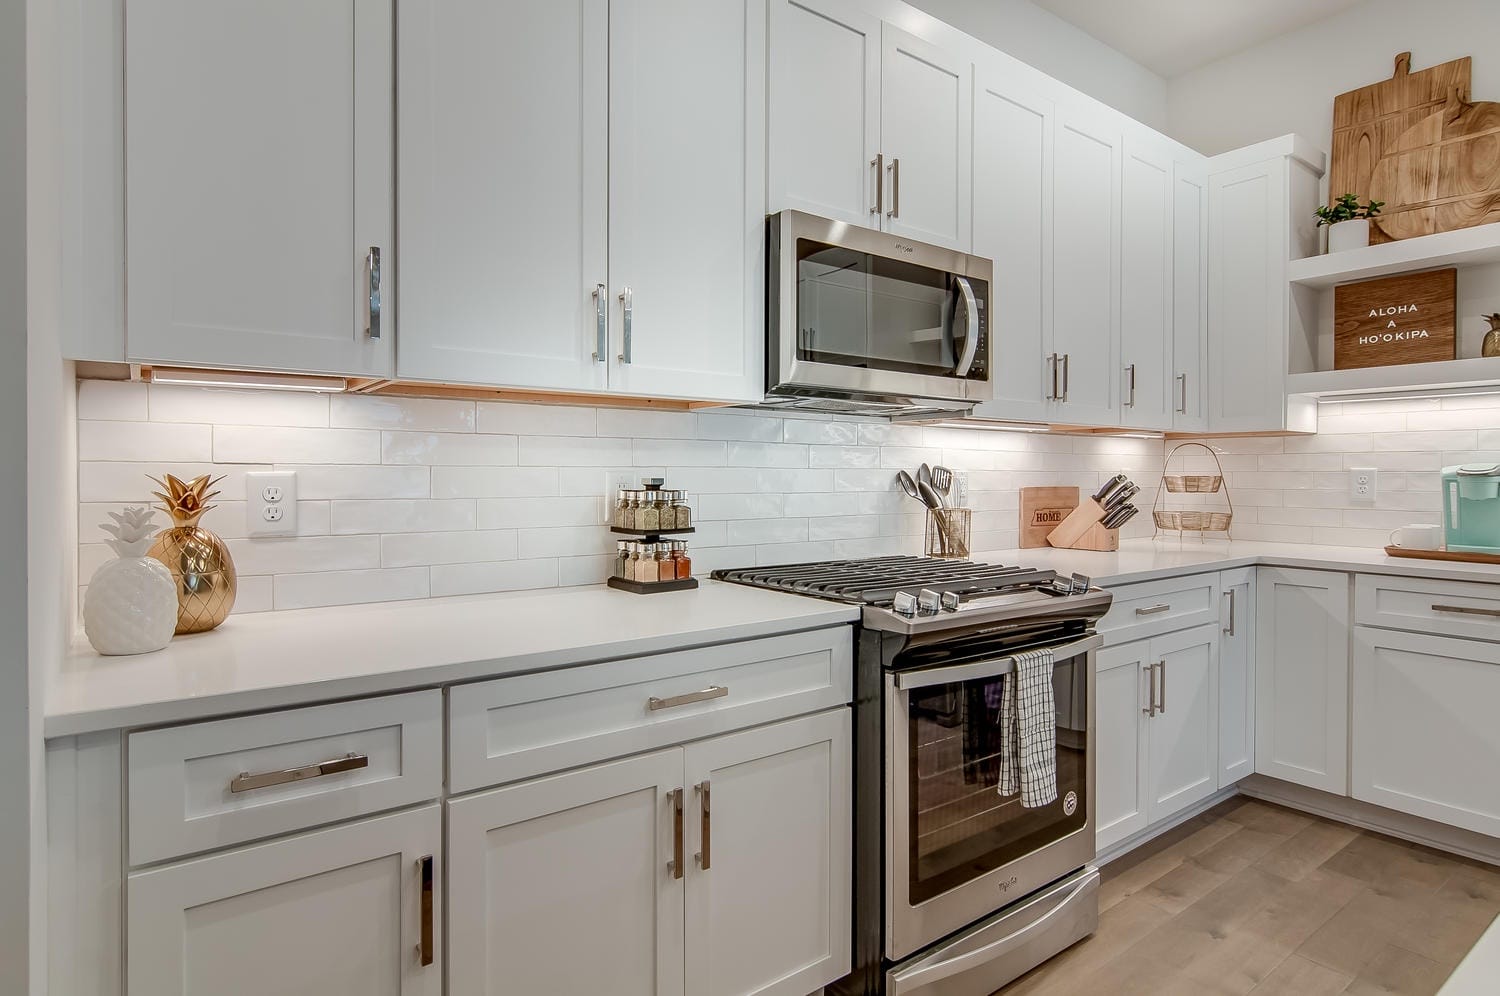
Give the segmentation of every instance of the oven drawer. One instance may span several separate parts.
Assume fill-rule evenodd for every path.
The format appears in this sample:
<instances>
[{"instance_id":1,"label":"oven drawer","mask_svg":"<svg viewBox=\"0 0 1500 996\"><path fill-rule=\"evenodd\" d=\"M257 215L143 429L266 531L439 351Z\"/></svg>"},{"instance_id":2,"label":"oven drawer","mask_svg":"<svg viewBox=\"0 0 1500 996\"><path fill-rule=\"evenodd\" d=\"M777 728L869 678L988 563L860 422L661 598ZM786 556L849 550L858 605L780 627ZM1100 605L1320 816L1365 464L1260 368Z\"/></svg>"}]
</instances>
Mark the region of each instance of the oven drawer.
<instances>
[{"instance_id":1,"label":"oven drawer","mask_svg":"<svg viewBox=\"0 0 1500 996\"><path fill-rule=\"evenodd\" d=\"M1500 585L1390 576L1358 575L1355 580L1355 623L1362 625L1490 641L1500 641Z\"/></svg>"},{"instance_id":2,"label":"oven drawer","mask_svg":"<svg viewBox=\"0 0 1500 996\"><path fill-rule=\"evenodd\" d=\"M849 703L852 697L852 630L847 625L813 631L455 686L449 692L449 788L458 793L649 750Z\"/></svg>"},{"instance_id":3,"label":"oven drawer","mask_svg":"<svg viewBox=\"0 0 1500 996\"><path fill-rule=\"evenodd\" d=\"M128 790L130 864L139 865L387 810L438 797L442 789L442 693L430 690L132 733L128 739Z\"/></svg>"},{"instance_id":4,"label":"oven drawer","mask_svg":"<svg viewBox=\"0 0 1500 996\"><path fill-rule=\"evenodd\" d=\"M1148 637L1219 621L1219 574L1210 572L1110 588L1113 599L1110 610L1096 626L1108 645L1117 645Z\"/></svg>"}]
</instances>

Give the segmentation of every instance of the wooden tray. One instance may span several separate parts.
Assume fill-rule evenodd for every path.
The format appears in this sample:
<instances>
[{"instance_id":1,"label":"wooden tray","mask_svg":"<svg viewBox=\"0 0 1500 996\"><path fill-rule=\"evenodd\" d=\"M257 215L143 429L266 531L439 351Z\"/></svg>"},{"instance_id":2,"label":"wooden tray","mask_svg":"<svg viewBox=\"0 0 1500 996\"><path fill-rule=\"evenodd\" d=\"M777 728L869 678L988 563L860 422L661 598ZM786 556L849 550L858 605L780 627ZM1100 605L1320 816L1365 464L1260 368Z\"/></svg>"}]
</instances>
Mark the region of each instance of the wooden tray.
<instances>
[{"instance_id":1,"label":"wooden tray","mask_svg":"<svg viewBox=\"0 0 1500 996\"><path fill-rule=\"evenodd\" d=\"M1438 550L1417 550L1388 545L1384 550L1389 556L1401 558L1500 565L1500 554L1490 554L1474 552Z\"/></svg>"},{"instance_id":2,"label":"wooden tray","mask_svg":"<svg viewBox=\"0 0 1500 996\"><path fill-rule=\"evenodd\" d=\"M699 586L696 578L690 578L678 580L653 582L640 582L611 576L606 580L609 587L638 594L648 594L695 589Z\"/></svg>"}]
</instances>

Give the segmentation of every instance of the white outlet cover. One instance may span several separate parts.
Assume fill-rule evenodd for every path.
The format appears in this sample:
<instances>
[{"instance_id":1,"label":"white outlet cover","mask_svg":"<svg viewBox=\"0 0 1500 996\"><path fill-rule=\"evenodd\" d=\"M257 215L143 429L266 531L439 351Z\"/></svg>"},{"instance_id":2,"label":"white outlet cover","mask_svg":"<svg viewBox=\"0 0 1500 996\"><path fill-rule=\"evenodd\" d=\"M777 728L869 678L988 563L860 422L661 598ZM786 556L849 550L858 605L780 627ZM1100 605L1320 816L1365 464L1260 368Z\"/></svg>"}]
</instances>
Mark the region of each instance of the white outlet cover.
<instances>
[{"instance_id":1,"label":"white outlet cover","mask_svg":"<svg viewBox=\"0 0 1500 996\"><path fill-rule=\"evenodd\" d=\"M1349 469L1348 474L1349 497L1350 501L1364 504L1374 504L1378 498L1379 488L1378 468L1369 467L1354 467Z\"/></svg>"},{"instance_id":2,"label":"white outlet cover","mask_svg":"<svg viewBox=\"0 0 1500 996\"><path fill-rule=\"evenodd\" d=\"M296 473L292 471L252 472L246 474L246 519L247 535L252 538L265 537L291 536L297 533L297 496Z\"/></svg>"}]
</instances>

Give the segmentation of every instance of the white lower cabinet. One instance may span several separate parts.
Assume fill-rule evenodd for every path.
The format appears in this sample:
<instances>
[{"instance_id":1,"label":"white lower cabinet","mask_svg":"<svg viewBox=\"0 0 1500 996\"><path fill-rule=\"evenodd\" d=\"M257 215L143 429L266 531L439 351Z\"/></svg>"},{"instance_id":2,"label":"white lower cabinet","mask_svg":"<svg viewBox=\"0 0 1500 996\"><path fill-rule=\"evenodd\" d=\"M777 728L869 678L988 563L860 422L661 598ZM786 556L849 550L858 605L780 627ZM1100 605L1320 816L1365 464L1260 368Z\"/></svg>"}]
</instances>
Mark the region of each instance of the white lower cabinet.
<instances>
[{"instance_id":1,"label":"white lower cabinet","mask_svg":"<svg viewBox=\"0 0 1500 996\"><path fill-rule=\"evenodd\" d=\"M440 897L423 888L441 883L441 813L437 804L131 874L127 886L127 992L133 996L390 996L435 996L442 992Z\"/></svg>"},{"instance_id":2,"label":"white lower cabinet","mask_svg":"<svg viewBox=\"0 0 1500 996\"><path fill-rule=\"evenodd\" d=\"M1500 754L1500 729L1494 717L1500 678L1500 646L1427 634L1393 632L1362 626L1354 630L1352 681L1352 764L1351 793L1354 798L1492 836L1500 836L1500 782L1494 777L1493 762Z\"/></svg>"},{"instance_id":3,"label":"white lower cabinet","mask_svg":"<svg viewBox=\"0 0 1500 996\"><path fill-rule=\"evenodd\" d=\"M848 973L850 890L849 711L840 709L479 793L449 803L450 910L449 990L462 993L771 994L802 996Z\"/></svg>"},{"instance_id":4,"label":"white lower cabinet","mask_svg":"<svg viewBox=\"0 0 1500 996\"><path fill-rule=\"evenodd\" d=\"M1220 573L1222 622L1219 643L1219 759L1218 786L1224 788L1253 773L1255 769L1255 610L1254 606L1256 569L1252 567Z\"/></svg>"},{"instance_id":5,"label":"white lower cabinet","mask_svg":"<svg viewBox=\"0 0 1500 996\"><path fill-rule=\"evenodd\" d=\"M1218 627L1212 624L1100 650L1097 657L1096 712L1096 846L1101 850L1212 795L1218 789Z\"/></svg>"},{"instance_id":6,"label":"white lower cabinet","mask_svg":"<svg viewBox=\"0 0 1500 996\"><path fill-rule=\"evenodd\" d=\"M1265 567L1257 573L1255 772L1336 794L1348 794L1349 576L1341 573Z\"/></svg>"}]
</instances>

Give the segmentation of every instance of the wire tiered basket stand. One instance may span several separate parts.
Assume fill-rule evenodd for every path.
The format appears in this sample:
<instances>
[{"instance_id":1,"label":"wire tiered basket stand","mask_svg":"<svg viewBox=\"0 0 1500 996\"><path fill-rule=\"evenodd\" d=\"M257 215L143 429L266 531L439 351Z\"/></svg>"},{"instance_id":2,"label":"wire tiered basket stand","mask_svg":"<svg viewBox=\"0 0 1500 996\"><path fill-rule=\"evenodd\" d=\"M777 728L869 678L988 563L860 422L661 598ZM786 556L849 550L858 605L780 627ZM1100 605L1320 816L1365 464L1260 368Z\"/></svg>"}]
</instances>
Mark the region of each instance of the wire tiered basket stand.
<instances>
[{"instance_id":1,"label":"wire tiered basket stand","mask_svg":"<svg viewBox=\"0 0 1500 996\"><path fill-rule=\"evenodd\" d=\"M1233 517L1233 507L1218 455L1212 448L1202 443L1188 442L1175 446L1165 461L1162 482L1153 505L1153 516L1155 527L1154 539L1163 532L1178 532L1179 542L1184 533L1197 533L1201 542L1204 532L1222 532L1228 540ZM1172 473L1174 460L1182 450L1195 447L1205 451L1213 458L1217 474L1198 474ZM1223 493L1225 510L1171 509L1172 500L1167 496L1175 494L1216 494Z\"/></svg>"}]
</instances>

